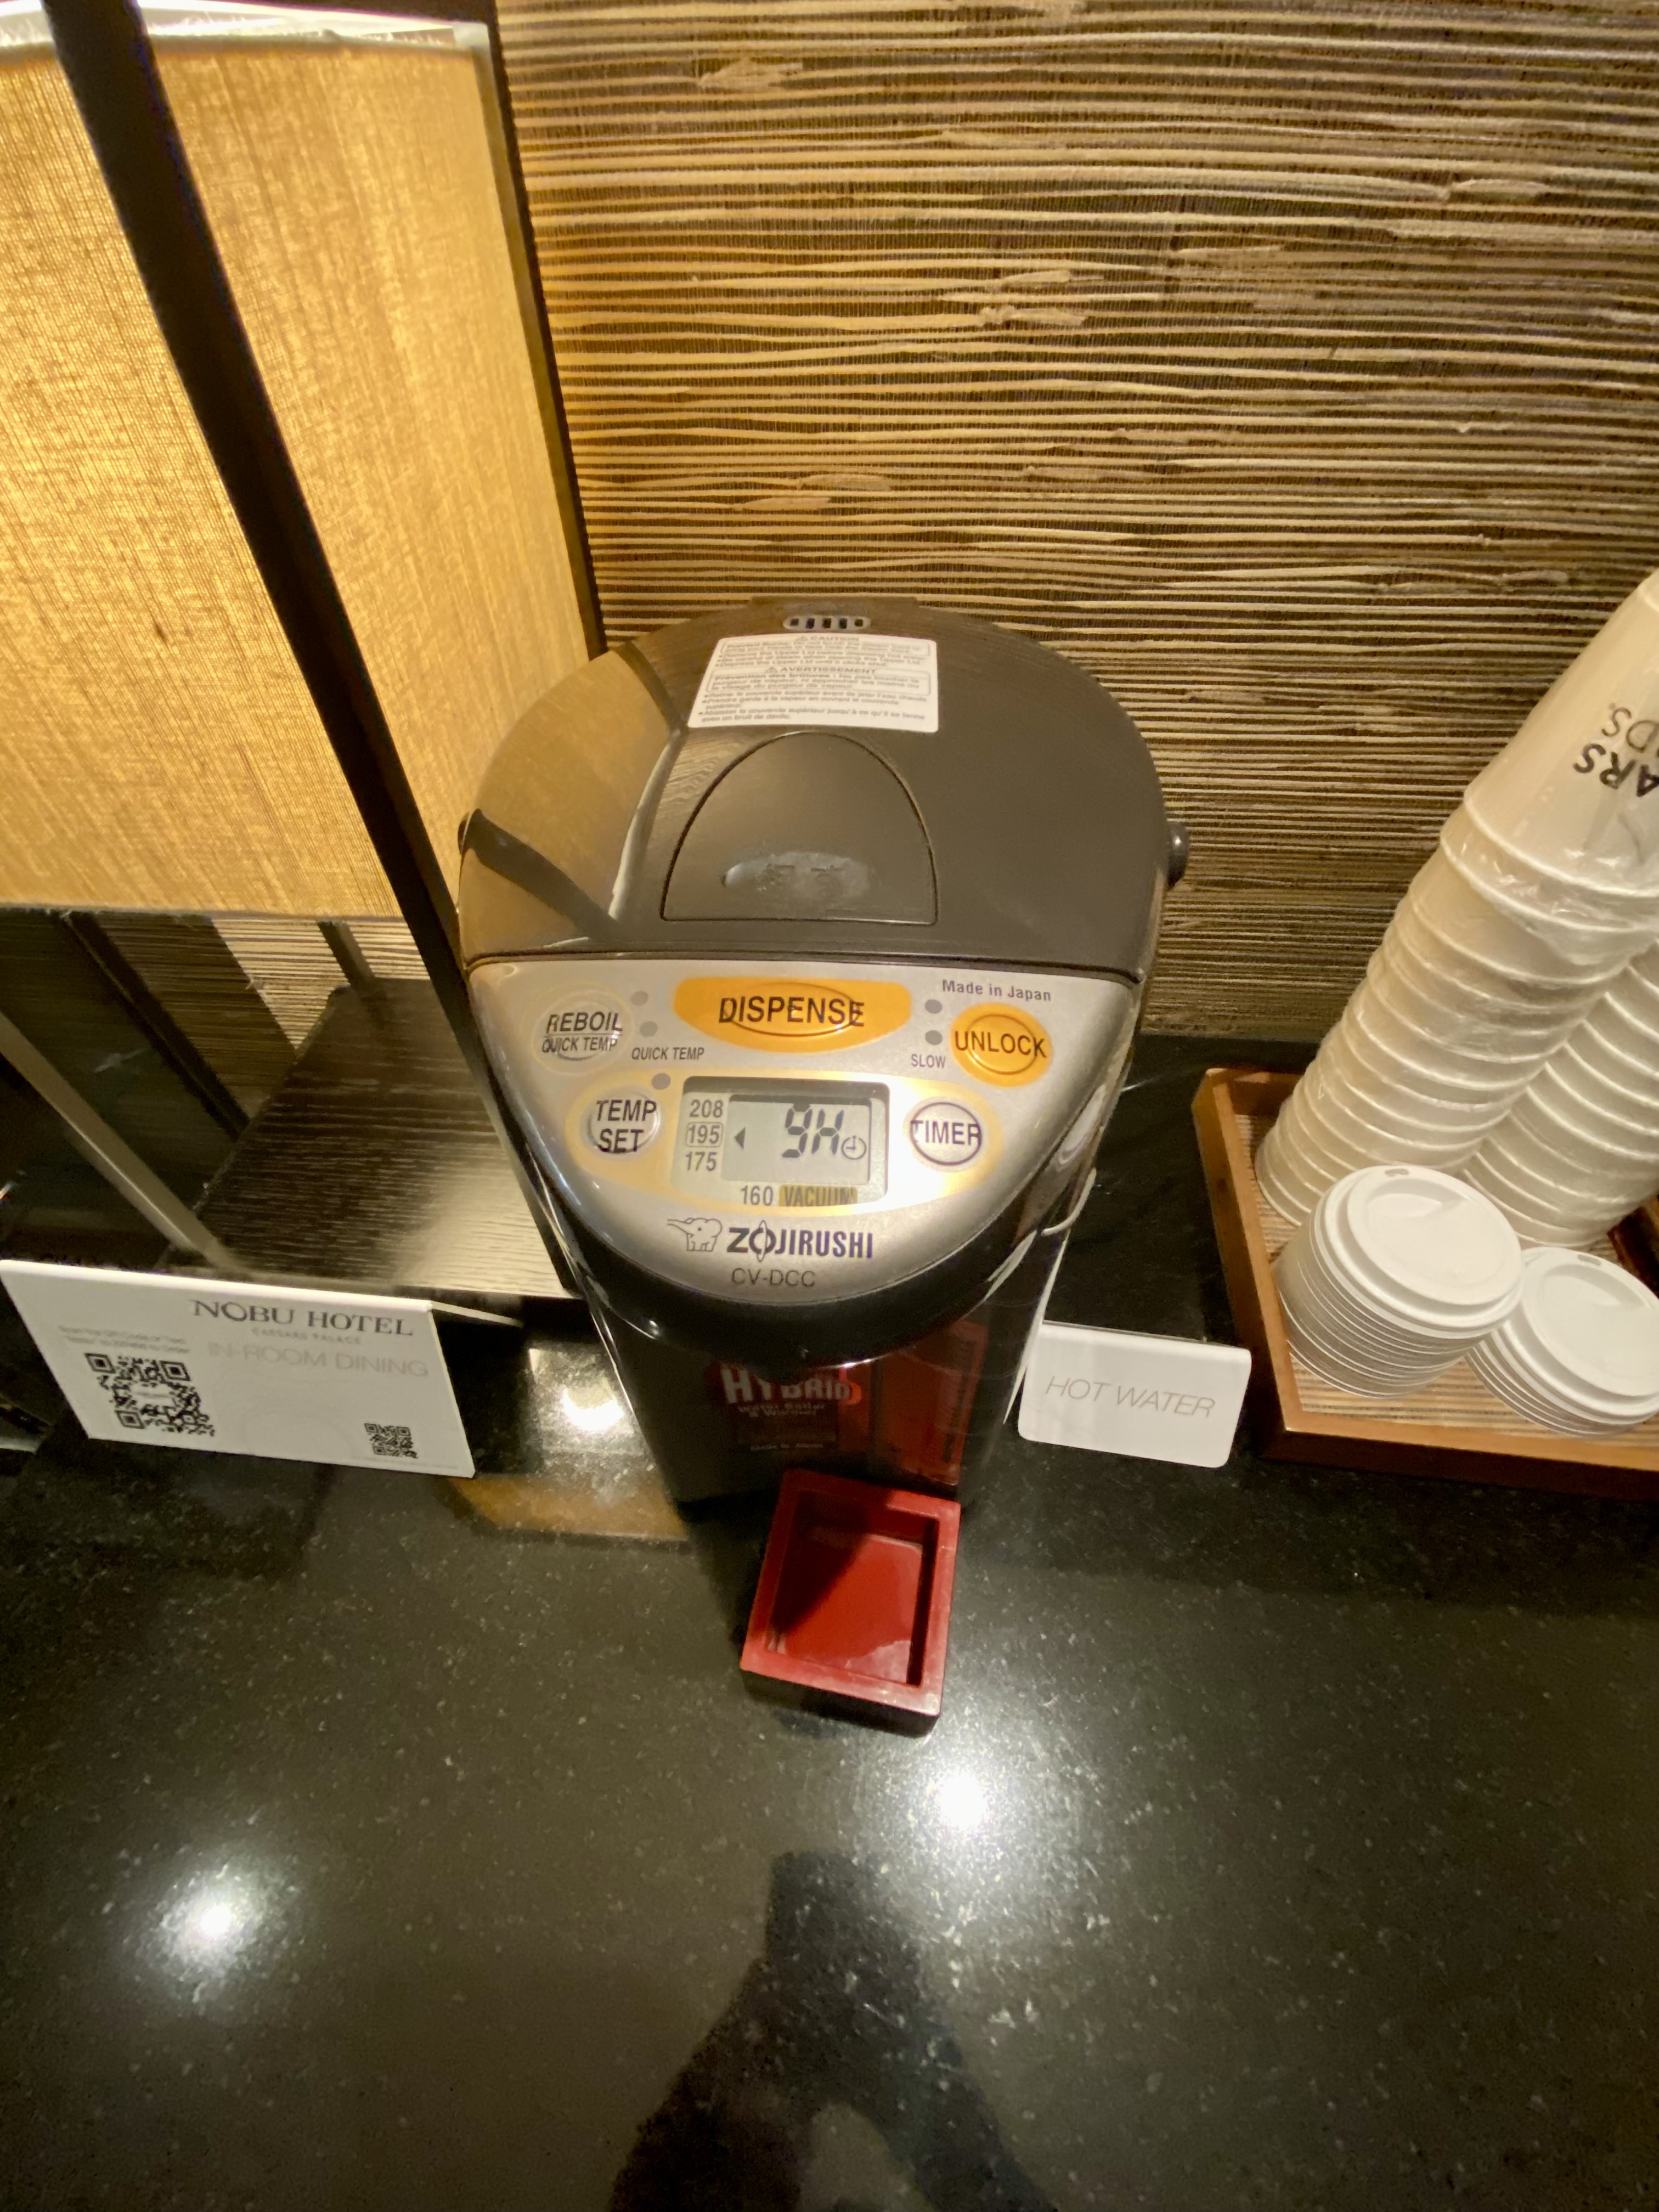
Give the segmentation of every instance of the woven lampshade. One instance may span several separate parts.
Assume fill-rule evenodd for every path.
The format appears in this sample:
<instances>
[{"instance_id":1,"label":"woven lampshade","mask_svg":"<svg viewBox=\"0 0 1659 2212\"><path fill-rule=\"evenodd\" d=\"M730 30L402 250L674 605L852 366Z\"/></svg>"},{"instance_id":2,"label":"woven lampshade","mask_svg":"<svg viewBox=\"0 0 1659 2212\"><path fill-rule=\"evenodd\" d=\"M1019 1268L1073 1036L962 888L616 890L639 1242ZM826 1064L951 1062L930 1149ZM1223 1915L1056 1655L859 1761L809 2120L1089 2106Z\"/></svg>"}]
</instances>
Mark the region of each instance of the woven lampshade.
<instances>
[{"instance_id":1,"label":"woven lampshade","mask_svg":"<svg viewBox=\"0 0 1659 2212\"><path fill-rule=\"evenodd\" d=\"M162 79L258 362L430 836L447 866L480 770L502 734L539 694L586 657L573 574L496 181L484 84L468 33L236 10L151 15ZM0 634L0 901L295 915L392 915L397 909L185 397L44 27L11 17L0 51L0 556L9 582Z\"/></svg>"}]
</instances>

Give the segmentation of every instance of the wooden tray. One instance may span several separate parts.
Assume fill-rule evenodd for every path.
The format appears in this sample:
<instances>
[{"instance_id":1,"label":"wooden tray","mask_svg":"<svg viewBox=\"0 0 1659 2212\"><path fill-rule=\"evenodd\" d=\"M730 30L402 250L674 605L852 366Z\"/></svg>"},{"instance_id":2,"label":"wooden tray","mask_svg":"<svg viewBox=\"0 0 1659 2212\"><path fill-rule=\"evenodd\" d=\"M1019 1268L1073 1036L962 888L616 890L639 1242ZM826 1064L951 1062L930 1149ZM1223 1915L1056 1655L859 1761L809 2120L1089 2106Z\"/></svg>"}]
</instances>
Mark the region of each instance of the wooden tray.
<instances>
[{"instance_id":1,"label":"wooden tray","mask_svg":"<svg viewBox=\"0 0 1659 2212\"><path fill-rule=\"evenodd\" d=\"M1271 1271L1273 1260L1293 1229L1258 1190L1253 1164L1255 1149L1296 1082L1295 1075L1234 1068L1208 1071L1194 1101L1194 1113L1236 1328L1253 1358L1248 1404L1255 1447L1267 1457L1645 1500L1659 1498L1659 1416L1609 1442L1565 1437L1528 1421L1492 1395L1462 1360L1421 1392L1395 1401L1358 1395L1325 1381L1297 1359L1289 1346ZM1629 1266L1637 1254L1623 1243L1597 1248Z\"/></svg>"}]
</instances>

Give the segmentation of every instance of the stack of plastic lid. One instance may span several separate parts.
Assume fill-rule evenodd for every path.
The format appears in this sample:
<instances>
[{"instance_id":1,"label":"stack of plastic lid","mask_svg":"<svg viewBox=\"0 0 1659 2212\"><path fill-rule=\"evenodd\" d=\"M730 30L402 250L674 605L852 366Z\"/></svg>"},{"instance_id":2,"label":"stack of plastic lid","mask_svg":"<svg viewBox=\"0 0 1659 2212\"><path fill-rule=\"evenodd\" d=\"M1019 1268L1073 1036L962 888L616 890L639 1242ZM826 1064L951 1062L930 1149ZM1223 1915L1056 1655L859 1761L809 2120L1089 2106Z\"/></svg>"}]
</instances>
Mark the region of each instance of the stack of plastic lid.
<instances>
[{"instance_id":1,"label":"stack of plastic lid","mask_svg":"<svg viewBox=\"0 0 1659 2212\"><path fill-rule=\"evenodd\" d=\"M1659 1413L1659 1297L1614 1264L1585 1253L1539 1249L1524 1255L1520 1301L1505 1320L1471 1355L1472 1364L1489 1387L1517 1411L1552 1429L1590 1437L1625 1430Z\"/></svg>"},{"instance_id":2,"label":"stack of plastic lid","mask_svg":"<svg viewBox=\"0 0 1659 2212\"><path fill-rule=\"evenodd\" d=\"M1632 962L1545 1066L1510 1113L1467 1165L1467 1178L1499 1205L1527 1243L1565 1246L1589 1244L1659 1188L1659 946Z\"/></svg>"},{"instance_id":3,"label":"stack of plastic lid","mask_svg":"<svg viewBox=\"0 0 1659 2212\"><path fill-rule=\"evenodd\" d=\"M1450 1169L1472 1157L1628 961L1659 937L1659 799L1642 805L1659 772L1659 577L1633 592L1474 783L1442 833L1439 849L1410 885L1366 976L1261 1148L1256 1165L1265 1196L1291 1219L1303 1221L1322 1189L1361 1164L1404 1161Z\"/></svg>"},{"instance_id":4,"label":"stack of plastic lid","mask_svg":"<svg viewBox=\"0 0 1659 2212\"><path fill-rule=\"evenodd\" d=\"M1401 1165L1359 1170L1328 1188L1279 1256L1274 1270L1291 1345L1305 1363L1324 1376L1355 1392L1380 1396L1407 1395L1456 1362L1510 1316L1520 1294L1522 1254L1515 1232L1499 1212L1462 1182L1432 1169Z\"/></svg>"}]
</instances>

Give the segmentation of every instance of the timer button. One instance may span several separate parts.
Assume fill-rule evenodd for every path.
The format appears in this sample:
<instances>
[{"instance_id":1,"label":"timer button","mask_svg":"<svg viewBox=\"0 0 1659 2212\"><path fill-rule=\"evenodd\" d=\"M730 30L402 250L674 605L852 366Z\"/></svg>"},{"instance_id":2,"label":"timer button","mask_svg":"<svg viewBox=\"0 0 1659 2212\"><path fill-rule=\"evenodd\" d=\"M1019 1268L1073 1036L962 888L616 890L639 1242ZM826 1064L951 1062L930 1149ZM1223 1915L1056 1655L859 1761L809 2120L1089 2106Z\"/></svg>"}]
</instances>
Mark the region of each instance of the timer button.
<instances>
[{"instance_id":1,"label":"timer button","mask_svg":"<svg viewBox=\"0 0 1659 2212\"><path fill-rule=\"evenodd\" d=\"M632 1157L644 1151L655 1139L664 1121L660 1100L648 1092L628 1090L604 1093L589 1105L583 1130L589 1146L610 1158Z\"/></svg>"},{"instance_id":2,"label":"timer button","mask_svg":"<svg viewBox=\"0 0 1659 2212\"><path fill-rule=\"evenodd\" d=\"M971 1109L949 1101L935 1099L915 1109L907 1127L912 1146L921 1158L938 1167L951 1169L963 1167L977 1158L984 1146L984 1128L979 1118Z\"/></svg>"}]
</instances>

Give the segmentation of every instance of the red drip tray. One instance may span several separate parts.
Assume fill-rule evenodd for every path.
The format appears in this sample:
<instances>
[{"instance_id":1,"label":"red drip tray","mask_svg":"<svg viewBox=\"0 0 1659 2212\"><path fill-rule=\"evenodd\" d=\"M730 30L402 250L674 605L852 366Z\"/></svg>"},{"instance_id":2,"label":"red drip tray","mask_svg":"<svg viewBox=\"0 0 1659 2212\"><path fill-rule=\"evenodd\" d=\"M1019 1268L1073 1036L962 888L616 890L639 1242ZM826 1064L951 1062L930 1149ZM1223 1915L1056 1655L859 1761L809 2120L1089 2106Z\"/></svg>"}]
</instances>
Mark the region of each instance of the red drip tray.
<instances>
[{"instance_id":1,"label":"red drip tray","mask_svg":"<svg viewBox=\"0 0 1659 2212\"><path fill-rule=\"evenodd\" d=\"M960 1514L957 1503L804 1469L784 1474L742 1656L744 1670L893 1710L932 1717L940 1711Z\"/></svg>"}]
</instances>

